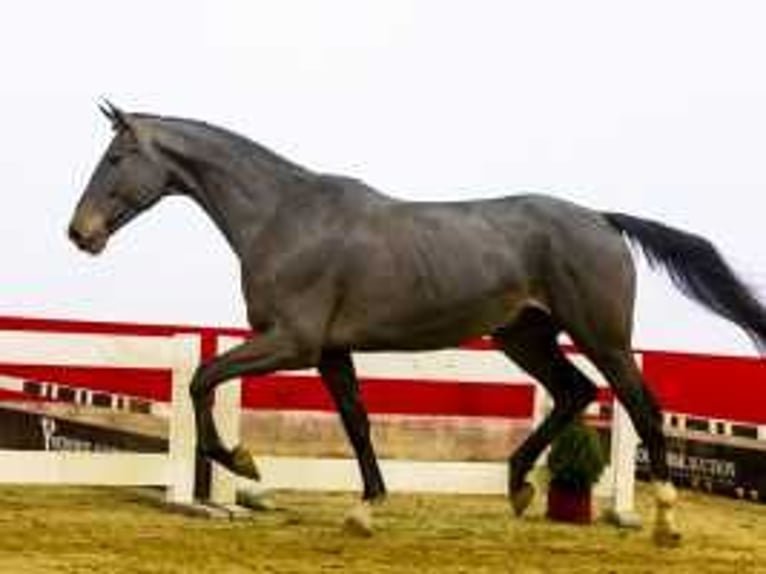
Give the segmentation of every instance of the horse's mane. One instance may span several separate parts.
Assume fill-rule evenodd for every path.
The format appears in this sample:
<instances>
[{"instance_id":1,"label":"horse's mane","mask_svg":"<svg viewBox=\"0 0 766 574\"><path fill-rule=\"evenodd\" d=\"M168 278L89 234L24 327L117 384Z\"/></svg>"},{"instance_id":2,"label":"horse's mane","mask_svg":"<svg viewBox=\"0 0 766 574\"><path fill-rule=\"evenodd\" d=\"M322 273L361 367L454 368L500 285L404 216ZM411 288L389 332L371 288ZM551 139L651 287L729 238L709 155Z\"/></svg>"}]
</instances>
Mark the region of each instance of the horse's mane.
<instances>
[{"instance_id":1,"label":"horse's mane","mask_svg":"<svg viewBox=\"0 0 766 574\"><path fill-rule=\"evenodd\" d=\"M234 157L251 157L263 162L274 165L279 165L293 172L305 175L311 173L308 169L292 161L245 136L225 128L199 120L187 118L171 117L140 113L130 114L136 120L149 122L154 128L165 128L181 134L190 139L195 140L202 138L219 147L225 148L227 153Z\"/></svg>"}]
</instances>

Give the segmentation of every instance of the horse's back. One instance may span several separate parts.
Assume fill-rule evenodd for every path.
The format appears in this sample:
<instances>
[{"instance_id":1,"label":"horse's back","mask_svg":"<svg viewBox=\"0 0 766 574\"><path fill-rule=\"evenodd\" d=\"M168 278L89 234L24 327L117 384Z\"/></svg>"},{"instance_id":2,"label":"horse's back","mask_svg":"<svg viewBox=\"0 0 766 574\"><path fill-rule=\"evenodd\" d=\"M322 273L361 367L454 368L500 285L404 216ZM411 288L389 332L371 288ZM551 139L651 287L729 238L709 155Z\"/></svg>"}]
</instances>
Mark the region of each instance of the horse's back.
<instances>
[{"instance_id":1,"label":"horse's back","mask_svg":"<svg viewBox=\"0 0 766 574\"><path fill-rule=\"evenodd\" d=\"M488 199L452 202L405 202L385 207L380 216L391 235L404 241L425 236L455 248L454 254L466 254L484 260L487 254L496 251L509 254L527 264L537 262L540 257L553 257L579 261L599 257L624 257L627 248L621 237L600 212L573 202L542 194L524 194Z\"/></svg>"},{"instance_id":2,"label":"horse's back","mask_svg":"<svg viewBox=\"0 0 766 574\"><path fill-rule=\"evenodd\" d=\"M460 202L395 202L380 205L368 211L346 230L342 268L344 291L337 317L339 332L354 332L352 338L364 345L387 347L402 345L438 347L467 337L489 332L513 320L524 307L532 306L550 309L555 306L556 291L567 289L566 278L572 277L584 285L594 273L604 272L594 262L603 246L607 252L625 250L623 242L598 213L572 203L540 195L522 195L503 198Z\"/></svg>"}]
</instances>

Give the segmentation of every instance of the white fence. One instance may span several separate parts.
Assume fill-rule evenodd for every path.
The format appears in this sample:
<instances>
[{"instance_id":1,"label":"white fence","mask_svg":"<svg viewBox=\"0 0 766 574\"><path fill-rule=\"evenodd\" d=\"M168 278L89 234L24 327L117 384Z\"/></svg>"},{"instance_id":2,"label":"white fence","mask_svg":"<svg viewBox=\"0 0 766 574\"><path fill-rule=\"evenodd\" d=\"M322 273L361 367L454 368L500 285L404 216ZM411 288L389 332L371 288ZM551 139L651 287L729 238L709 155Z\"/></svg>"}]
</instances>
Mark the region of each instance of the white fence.
<instances>
[{"instance_id":1,"label":"white fence","mask_svg":"<svg viewBox=\"0 0 766 574\"><path fill-rule=\"evenodd\" d=\"M178 335L173 337L2 331L0 335L0 359L4 364L43 365L54 367L102 367L167 370L171 372L172 389L169 428L169 448L167 453L80 452L0 450L0 483L106 485L154 485L167 487L167 501L179 504L193 503L196 458L194 417L188 387L195 368L200 358L200 337L196 335ZM220 393L216 406L216 415L221 422L221 430L226 439L236 441L238 433L239 385L232 384ZM225 505L234 501L234 479L227 473L215 469L211 486L211 501ZM230 339L222 344L234 344Z\"/></svg>"},{"instance_id":2,"label":"white fence","mask_svg":"<svg viewBox=\"0 0 766 574\"><path fill-rule=\"evenodd\" d=\"M172 372L172 394L168 453L154 454L120 453L0 451L0 483L26 483L113 485L162 485L167 487L167 499L175 503L186 504L193 502L196 453L193 413L188 388L194 369L200 360L200 335L142 336L12 331L0 331L0 363L25 365L115 367L166 369ZM501 494L507 490L507 465L503 463L383 460L381 467L390 491ZM361 486L356 462L352 460L275 457L261 457L259 463L264 480L260 488L316 490L359 490ZM597 495L610 498L612 510L620 520L629 521L632 514L637 438L623 408L615 403L613 412L611 464L597 490ZM445 362L419 355L377 355L361 356L359 363L363 374L370 369L386 372L403 368L414 377L461 378L465 375L486 380L486 373L456 373L464 367L446 350L443 357L453 357ZM218 389L215 411L221 436L230 445L239 441L240 384L232 382ZM217 465L213 465L210 501L219 504L233 504L237 485L251 487L252 483L239 482ZM574 357L575 362L594 380L604 385L602 376L583 357ZM541 390L537 387L535 423L539 423L548 407ZM512 366L511 378L515 383L528 384L533 381ZM232 347L238 341L229 337L218 337L218 351ZM499 368L508 369L506 359L498 357ZM438 373L426 373L436 365L440 365Z\"/></svg>"}]
</instances>

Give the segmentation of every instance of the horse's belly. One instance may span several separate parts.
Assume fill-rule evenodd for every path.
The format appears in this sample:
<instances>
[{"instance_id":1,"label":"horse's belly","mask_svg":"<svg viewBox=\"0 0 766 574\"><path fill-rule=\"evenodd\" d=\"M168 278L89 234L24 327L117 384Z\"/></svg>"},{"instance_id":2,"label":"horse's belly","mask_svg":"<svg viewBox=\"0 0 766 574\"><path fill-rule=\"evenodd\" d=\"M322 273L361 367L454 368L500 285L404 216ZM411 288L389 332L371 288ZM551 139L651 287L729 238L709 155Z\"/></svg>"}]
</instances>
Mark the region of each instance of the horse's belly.
<instances>
[{"instance_id":1,"label":"horse's belly","mask_svg":"<svg viewBox=\"0 0 766 574\"><path fill-rule=\"evenodd\" d=\"M398 316L394 313L385 317L379 317L372 321L341 323L333 326L331 337L339 346L362 350L423 350L453 347L467 340L491 333L497 329L513 321L520 311L527 303L526 298L509 296L496 298L478 303L457 305L449 309L438 309L417 314Z\"/></svg>"}]
</instances>

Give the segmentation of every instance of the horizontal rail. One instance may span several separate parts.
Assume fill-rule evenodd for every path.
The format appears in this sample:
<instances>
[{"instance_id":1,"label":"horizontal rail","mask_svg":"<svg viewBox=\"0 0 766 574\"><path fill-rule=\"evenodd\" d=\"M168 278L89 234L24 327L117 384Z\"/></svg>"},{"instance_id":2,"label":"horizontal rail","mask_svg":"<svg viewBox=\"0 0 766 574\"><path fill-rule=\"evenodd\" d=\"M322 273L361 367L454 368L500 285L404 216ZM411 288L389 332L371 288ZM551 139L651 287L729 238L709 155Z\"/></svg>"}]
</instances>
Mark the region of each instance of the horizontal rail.
<instances>
[{"instance_id":1,"label":"horizontal rail","mask_svg":"<svg viewBox=\"0 0 766 574\"><path fill-rule=\"evenodd\" d=\"M173 364L176 346L172 338L164 337L121 335L63 334L37 333L22 331L0 331L0 362L7 364L67 366L77 366L127 368L166 369Z\"/></svg>"},{"instance_id":2,"label":"horizontal rail","mask_svg":"<svg viewBox=\"0 0 766 574\"><path fill-rule=\"evenodd\" d=\"M0 484L55 484L120 486L129 485L144 486L169 484L171 477L171 469L167 453L142 453L19 451L0 450Z\"/></svg>"},{"instance_id":3,"label":"horizontal rail","mask_svg":"<svg viewBox=\"0 0 766 574\"><path fill-rule=\"evenodd\" d=\"M508 464L503 462L414 461L390 459L379 460L381 471L386 479L387 488L390 492L495 495L506 495L508 488ZM275 490L344 491L359 491L361 487L357 462L352 459L284 457L257 457L257 463L264 479L258 485L258 489ZM613 496L609 475L605 474L596 488L597 496ZM239 486L245 489L254 487L252 482L241 480Z\"/></svg>"}]
</instances>

